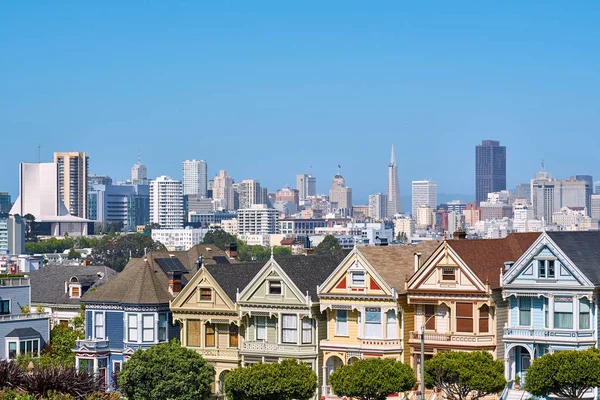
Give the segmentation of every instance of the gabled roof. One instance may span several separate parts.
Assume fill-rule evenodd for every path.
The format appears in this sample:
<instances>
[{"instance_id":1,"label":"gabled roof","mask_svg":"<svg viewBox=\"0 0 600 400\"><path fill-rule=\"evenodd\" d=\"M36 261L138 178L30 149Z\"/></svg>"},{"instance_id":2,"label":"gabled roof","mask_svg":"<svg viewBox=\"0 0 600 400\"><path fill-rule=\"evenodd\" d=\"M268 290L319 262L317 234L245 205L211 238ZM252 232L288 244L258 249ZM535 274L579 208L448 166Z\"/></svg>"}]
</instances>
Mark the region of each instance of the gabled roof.
<instances>
[{"instance_id":1,"label":"gabled roof","mask_svg":"<svg viewBox=\"0 0 600 400\"><path fill-rule=\"evenodd\" d=\"M232 302L236 302L236 292L241 292L256 275L264 265L264 263L249 263L247 264L235 264L207 265L203 266L210 274L227 295Z\"/></svg>"},{"instance_id":2,"label":"gabled roof","mask_svg":"<svg viewBox=\"0 0 600 400\"><path fill-rule=\"evenodd\" d=\"M580 232L545 232L550 238L559 248L590 281L595 285L600 285L600 231L584 231Z\"/></svg>"},{"instance_id":3,"label":"gabled roof","mask_svg":"<svg viewBox=\"0 0 600 400\"><path fill-rule=\"evenodd\" d=\"M110 268L103 266L85 266L51 265L50 264L29 273L31 288L31 302L34 304L71 304L75 305L80 303L80 299L76 298L70 298L69 293L65 291L65 282L68 282L72 277L76 277L78 281L82 286L82 296L87 291L99 287L110 280L117 275L117 272Z\"/></svg>"},{"instance_id":4,"label":"gabled roof","mask_svg":"<svg viewBox=\"0 0 600 400\"><path fill-rule=\"evenodd\" d=\"M489 284L492 289L500 288L500 272L504 267L504 262L516 262L535 241L539 236L540 232L533 232L531 233L514 233L502 239L475 239L471 240L467 239L448 240L447 243L454 251L479 278L485 284Z\"/></svg>"},{"instance_id":5,"label":"gabled roof","mask_svg":"<svg viewBox=\"0 0 600 400\"><path fill-rule=\"evenodd\" d=\"M400 246L359 246L358 250L389 286L396 289L399 294L406 292L405 283L410 279L414 272L414 253L421 253L421 266L440 245L441 241L424 241L416 245Z\"/></svg>"},{"instance_id":6,"label":"gabled roof","mask_svg":"<svg viewBox=\"0 0 600 400\"><path fill-rule=\"evenodd\" d=\"M318 301L317 290L317 286L323 283L329 276L345 258L345 254L341 254L336 256L294 256L274 257L277 263L297 287L304 296L307 292L313 301Z\"/></svg>"},{"instance_id":7,"label":"gabled roof","mask_svg":"<svg viewBox=\"0 0 600 400\"><path fill-rule=\"evenodd\" d=\"M83 303L94 302L101 302L127 304L168 304L173 297L168 290L168 279L164 272L146 260L139 258L132 258L127 265L124 270L111 280L97 289L87 293L82 299Z\"/></svg>"}]
</instances>

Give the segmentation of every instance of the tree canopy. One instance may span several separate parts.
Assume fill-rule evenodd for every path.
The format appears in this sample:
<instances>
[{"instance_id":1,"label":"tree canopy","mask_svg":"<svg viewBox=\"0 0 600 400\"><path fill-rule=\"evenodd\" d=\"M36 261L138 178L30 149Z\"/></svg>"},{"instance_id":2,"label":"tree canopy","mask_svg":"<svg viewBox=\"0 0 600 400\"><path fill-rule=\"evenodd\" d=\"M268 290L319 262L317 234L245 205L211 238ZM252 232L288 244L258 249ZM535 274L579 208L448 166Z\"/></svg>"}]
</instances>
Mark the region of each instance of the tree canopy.
<instances>
[{"instance_id":1,"label":"tree canopy","mask_svg":"<svg viewBox=\"0 0 600 400\"><path fill-rule=\"evenodd\" d=\"M225 376L224 387L228 400L305 400L313 397L317 388L317 375L310 367L293 359L288 359L278 363L267 364L259 363L246 367L241 367L233 370Z\"/></svg>"},{"instance_id":2,"label":"tree canopy","mask_svg":"<svg viewBox=\"0 0 600 400\"><path fill-rule=\"evenodd\" d=\"M326 235L321 242L315 248L315 255L337 255L342 253L343 251L339 243L338 239L331 235Z\"/></svg>"},{"instance_id":3,"label":"tree canopy","mask_svg":"<svg viewBox=\"0 0 600 400\"><path fill-rule=\"evenodd\" d=\"M98 243L98 239L85 237L86 236L80 236L76 237L71 237L59 238L53 237L37 242L26 242L25 247L25 251L32 253L61 253L68 249L75 248L73 249L92 248Z\"/></svg>"},{"instance_id":4,"label":"tree canopy","mask_svg":"<svg viewBox=\"0 0 600 400\"><path fill-rule=\"evenodd\" d=\"M329 380L333 391L336 395L350 397L365 400L384 400L390 395L403 392L409 390L415 385L416 381L412 368L408 365L390 358L367 358L359 360L352 364L341 367L335 371L330 375Z\"/></svg>"},{"instance_id":5,"label":"tree canopy","mask_svg":"<svg viewBox=\"0 0 600 400\"><path fill-rule=\"evenodd\" d=\"M502 361L493 359L492 355L486 351L460 352L451 351L438 353L424 364L426 387L437 387L445 393L448 399L457 400L465 400L469 398L475 400L490 394L501 392L507 383L503 373L504 369Z\"/></svg>"},{"instance_id":6,"label":"tree canopy","mask_svg":"<svg viewBox=\"0 0 600 400\"><path fill-rule=\"evenodd\" d=\"M179 342L174 341L153 346L146 350L137 350L128 361L123 364L123 369L118 375L119 389L125 397L131 400L143 400L147 399L162 400L194 400L204 398L210 394L211 386L215 372L213 366L207 363L200 355L193 351L180 346Z\"/></svg>"},{"instance_id":7,"label":"tree canopy","mask_svg":"<svg viewBox=\"0 0 600 400\"><path fill-rule=\"evenodd\" d=\"M167 251L166 247L162 244L153 240L150 236L140 233L135 233L124 235L107 235L101 238L94 247L91 256L91 261L96 265L104 265L119 272L125 267L131 257L138 258L143 257L146 251Z\"/></svg>"},{"instance_id":8,"label":"tree canopy","mask_svg":"<svg viewBox=\"0 0 600 400\"><path fill-rule=\"evenodd\" d=\"M220 250L225 250L227 244L238 243L236 236L230 234L221 229L215 229L217 230L210 231L205 234L203 241L203 243L210 244L215 244Z\"/></svg>"},{"instance_id":9,"label":"tree canopy","mask_svg":"<svg viewBox=\"0 0 600 400\"><path fill-rule=\"evenodd\" d=\"M535 359L526 374L525 387L526 391L536 396L545 397L552 395L573 400L580 399L586 392L592 388L600 386L600 351L596 347L591 349L579 351L575 350L560 351L553 354L546 354L539 358Z\"/></svg>"}]
</instances>

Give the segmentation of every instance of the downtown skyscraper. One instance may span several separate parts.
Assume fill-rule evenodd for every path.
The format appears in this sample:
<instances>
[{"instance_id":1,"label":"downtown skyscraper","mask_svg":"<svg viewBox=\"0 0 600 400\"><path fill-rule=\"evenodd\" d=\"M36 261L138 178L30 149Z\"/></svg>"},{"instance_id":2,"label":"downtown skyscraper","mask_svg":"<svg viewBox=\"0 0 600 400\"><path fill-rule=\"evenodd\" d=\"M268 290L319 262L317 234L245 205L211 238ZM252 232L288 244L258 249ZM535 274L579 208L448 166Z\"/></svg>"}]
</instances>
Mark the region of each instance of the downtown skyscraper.
<instances>
[{"instance_id":1,"label":"downtown skyscraper","mask_svg":"<svg viewBox=\"0 0 600 400\"><path fill-rule=\"evenodd\" d=\"M483 140L481 144L476 146L476 201L478 205L483 201L486 201L488 193L497 192L506 189L506 146L500 146L500 141L488 140Z\"/></svg>"},{"instance_id":2,"label":"downtown skyscraper","mask_svg":"<svg viewBox=\"0 0 600 400\"><path fill-rule=\"evenodd\" d=\"M395 151L394 145L392 143L392 147L390 163L388 169L387 201L387 216L392 218L395 214L399 214L402 211L400 195L400 190L398 180L398 174L396 162Z\"/></svg>"},{"instance_id":3,"label":"downtown skyscraper","mask_svg":"<svg viewBox=\"0 0 600 400\"><path fill-rule=\"evenodd\" d=\"M207 163L203 160L187 160L182 163L183 179L183 195L198 195L204 197L207 195Z\"/></svg>"}]
</instances>

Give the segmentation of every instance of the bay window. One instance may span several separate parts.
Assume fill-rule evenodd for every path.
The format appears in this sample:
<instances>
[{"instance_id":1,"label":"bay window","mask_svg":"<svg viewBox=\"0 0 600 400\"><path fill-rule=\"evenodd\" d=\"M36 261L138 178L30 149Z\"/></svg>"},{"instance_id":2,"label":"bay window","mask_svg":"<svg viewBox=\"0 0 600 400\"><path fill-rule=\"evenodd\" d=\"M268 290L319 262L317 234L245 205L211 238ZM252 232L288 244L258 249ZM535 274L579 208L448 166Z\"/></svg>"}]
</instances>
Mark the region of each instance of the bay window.
<instances>
[{"instance_id":1,"label":"bay window","mask_svg":"<svg viewBox=\"0 0 600 400\"><path fill-rule=\"evenodd\" d=\"M154 342L154 314L143 314L142 317L142 342Z\"/></svg>"},{"instance_id":2,"label":"bay window","mask_svg":"<svg viewBox=\"0 0 600 400\"><path fill-rule=\"evenodd\" d=\"M265 340L266 338L266 317L262 316L255 317L256 336L255 340Z\"/></svg>"},{"instance_id":3,"label":"bay window","mask_svg":"<svg viewBox=\"0 0 600 400\"><path fill-rule=\"evenodd\" d=\"M298 319L297 315L289 314L282 314L282 343L298 343Z\"/></svg>"},{"instance_id":4,"label":"bay window","mask_svg":"<svg viewBox=\"0 0 600 400\"><path fill-rule=\"evenodd\" d=\"M389 338L396 338L398 337L397 328L397 318L396 311L394 310L388 310L386 313L386 337Z\"/></svg>"},{"instance_id":5,"label":"bay window","mask_svg":"<svg viewBox=\"0 0 600 400\"><path fill-rule=\"evenodd\" d=\"M473 332L473 303L456 303L456 332Z\"/></svg>"},{"instance_id":6,"label":"bay window","mask_svg":"<svg viewBox=\"0 0 600 400\"><path fill-rule=\"evenodd\" d=\"M201 325L200 320L187 320L186 324L187 332L187 346L196 347L201 347L200 335Z\"/></svg>"},{"instance_id":7,"label":"bay window","mask_svg":"<svg viewBox=\"0 0 600 400\"><path fill-rule=\"evenodd\" d=\"M167 340L167 332L168 318L167 314L163 313L161 313L160 315L159 313L158 330L158 341L163 342Z\"/></svg>"},{"instance_id":8,"label":"bay window","mask_svg":"<svg viewBox=\"0 0 600 400\"><path fill-rule=\"evenodd\" d=\"M306 317L302 319L302 344L311 344L312 342L312 321L310 318Z\"/></svg>"},{"instance_id":9,"label":"bay window","mask_svg":"<svg viewBox=\"0 0 600 400\"><path fill-rule=\"evenodd\" d=\"M437 308L433 305L424 305L424 315L426 323L425 329L428 330L433 330L433 332L436 328L436 312L435 308Z\"/></svg>"},{"instance_id":10,"label":"bay window","mask_svg":"<svg viewBox=\"0 0 600 400\"><path fill-rule=\"evenodd\" d=\"M489 306L484 304L479 310L479 332L482 333L488 333L489 331Z\"/></svg>"},{"instance_id":11,"label":"bay window","mask_svg":"<svg viewBox=\"0 0 600 400\"><path fill-rule=\"evenodd\" d=\"M128 314L127 320L128 322L128 341L131 342L138 342L138 318L137 314Z\"/></svg>"},{"instance_id":12,"label":"bay window","mask_svg":"<svg viewBox=\"0 0 600 400\"><path fill-rule=\"evenodd\" d=\"M215 342L216 344L215 338L216 334L215 333L215 326L209 323L205 325L205 347L215 347Z\"/></svg>"},{"instance_id":13,"label":"bay window","mask_svg":"<svg viewBox=\"0 0 600 400\"><path fill-rule=\"evenodd\" d=\"M40 338L30 339L11 340L7 339L8 343L8 360L17 359L21 355L28 355L34 357L38 357L40 350Z\"/></svg>"},{"instance_id":14,"label":"bay window","mask_svg":"<svg viewBox=\"0 0 600 400\"><path fill-rule=\"evenodd\" d=\"M558 329L573 329L573 297L555 297L554 302L554 327Z\"/></svg>"},{"instance_id":15,"label":"bay window","mask_svg":"<svg viewBox=\"0 0 600 400\"><path fill-rule=\"evenodd\" d=\"M365 308L365 336L369 338L381 338L382 336L381 308Z\"/></svg>"},{"instance_id":16,"label":"bay window","mask_svg":"<svg viewBox=\"0 0 600 400\"><path fill-rule=\"evenodd\" d=\"M104 339L105 337L104 315L104 313L102 312L95 312L94 315L94 338L97 339Z\"/></svg>"},{"instance_id":17,"label":"bay window","mask_svg":"<svg viewBox=\"0 0 600 400\"><path fill-rule=\"evenodd\" d=\"M231 322L229 329L229 346L235 348L237 348L239 343L239 329L237 325L232 323Z\"/></svg>"},{"instance_id":18,"label":"bay window","mask_svg":"<svg viewBox=\"0 0 600 400\"><path fill-rule=\"evenodd\" d=\"M590 329L590 304L588 298L581 298L579 301L579 329Z\"/></svg>"},{"instance_id":19,"label":"bay window","mask_svg":"<svg viewBox=\"0 0 600 400\"><path fill-rule=\"evenodd\" d=\"M524 298L519 298L519 326L531 326L531 298L527 297L522 297Z\"/></svg>"},{"instance_id":20,"label":"bay window","mask_svg":"<svg viewBox=\"0 0 600 400\"><path fill-rule=\"evenodd\" d=\"M346 310L336 310L335 319L335 328L336 326L335 332L336 336L347 336L348 334L348 311Z\"/></svg>"}]
</instances>

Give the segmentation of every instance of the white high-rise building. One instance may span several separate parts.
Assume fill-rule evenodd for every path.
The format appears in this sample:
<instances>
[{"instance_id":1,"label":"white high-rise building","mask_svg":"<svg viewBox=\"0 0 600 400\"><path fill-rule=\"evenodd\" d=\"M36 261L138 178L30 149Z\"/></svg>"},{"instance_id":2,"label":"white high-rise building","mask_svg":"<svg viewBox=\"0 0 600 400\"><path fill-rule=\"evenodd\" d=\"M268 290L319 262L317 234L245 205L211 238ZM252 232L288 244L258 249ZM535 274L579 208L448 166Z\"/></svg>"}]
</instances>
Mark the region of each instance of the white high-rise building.
<instances>
[{"instance_id":1,"label":"white high-rise building","mask_svg":"<svg viewBox=\"0 0 600 400\"><path fill-rule=\"evenodd\" d=\"M184 222L184 213L182 187L181 181L175 180L167 176L160 176L150 182L150 222L159 224L161 229L179 229L183 228Z\"/></svg>"},{"instance_id":2,"label":"white high-rise building","mask_svg":"<svg viewBox=\"0 0 600 400\"><path fill-rule=\"evenodd\" d=\"M203 160L187 160L182 163L183 181L183 195L199 195L206 198L207 192L207 163Z\"/></svg>"},{"instance_id":3,"label":"white high-rise building","mask_svg":"<svg viewBox=\"0 0 600 400\"><path fill-rule=\"evenodd\" d=\"M391 154L390 163L388 167L388 175L387 198L388 204L387 211L387 215L391 217L402 212L401 200L400 195L400 189L398 179L398 172L396 162L395 152L395 148L392 143L392 149Z\"/></svg>"},{"instance_id":4,"label":"white high-rise building","mask_svg":"<svg viewBox=\"0 0 600 400\"><path fill-rule=\"evenodd\" d=\"M437 183L431 180L423 180L419 181L412 181L412 214L413 218L416 218L418 208L424 205L428 206L429 208L436 209L437 205Z\"/></svg>"},{"instance_id":5,"label":"white high-rise building","mask_svg":"<svg viewBox=\"0 0 600 400\"><path fill-rule=\"evenodd\" d=\"M369 195L369 217L378 220L384 220L387 216L388 204L387 195L380 193Z\"/></svg>"},{"instance_id":6,"label":"white high-rise building","mask_svg":"<svg viewBox=\"0 0 600 400\"><path fill-rule=\"evenodd\" d=\"M277 233L278 227L278 223L279 211L275 209L269 208L263 204L252 204L249 208L239 209L238 212L237 222L238 226L238 234L242 235L255 234L273 234Z\"/></svg>"},{"instance_id":7,"label":"white high-rise building","mask_svg":"<svg viewBox=\"0 0 600 400\"><path fill-rule=\"evenodd\" d=\"M255 204L267 204L267 196L260 184L258 180L244 180L238 184L237 190L239 197L239 208L248 208Z\"/></svg>"},{"instance_id":8,"label":"white high-rise building","mask_svg":"<svg viewBox=\"0 0 600 400\"><path fill-rule=\"evenodd\" d=\"M235 210L235 193L233 185L233 179L231 176L227 176L227 170L220 170L219 175L214 178L213 189L213 199L218 200L225 200L225 208L229 210Z\"/></svg>"},{"instance_id":9,"label":"white high-rise building","mask_svg":"<svg viewBox=\"0 0 600 400\"><path fill-rule=\"evenodd\" d=\"M147 169L145 165L141 163L141 159L138 153L138 161L133 166L131 172L131 180L133 184L148 184Z\"/></svg>"},{"instance_id":10,"label":"white high-rise building","mask_svg":"<svg viewBox=\"0 0 600 400\"><path fill-rule=\"evenodd\" d=\"M596 219L600 219L600 194L595 194L591 196L591 213L590 211L591 218Z\"/></svg>"},{"instance_id":11,"label":"white high-rise building","mask_svg":"<svg viewBox=\"0 0 600 400\"><path fill-rule=\"evenodd\" d=\"M86 218L88 184L87 186L88 174L88 158L85 152L54 152L54 161L58 167L58 182L60 197L71 215Z\"/></svg>"},{"instance_id":12,"label":"white high-rise building","mask_svg":"<svg viewBox=\"0 0 600 400\"><path fill-rule=\"evenodd\" d=\"M332 185L330 191L330 203L336 203L331 205L341 212L344 216L348 216L351 214L352 204L352 189L345 186L345 180L343 176L339 173L334 176L332 181Z\"/></svg>"},{"instance_id":13,"label":"white high-rise building","mask_svg":"<svg viewBox=\"0 0 600 400\"><path fill-rule=\"evenodd\" d=\"M316 195L316 177L312 176L312 174L297 174L296 177L296 188L299 192L299 197L300 201L304 201L307 197Z\"/></svg>"}]
</instances>

